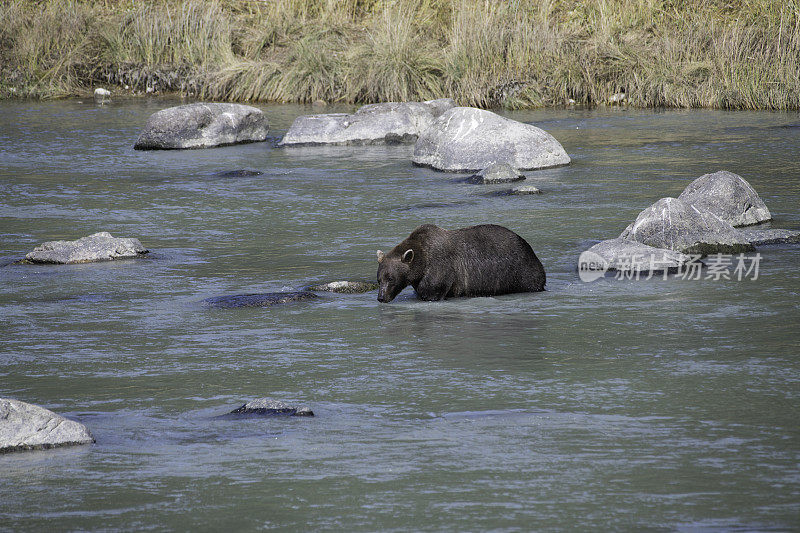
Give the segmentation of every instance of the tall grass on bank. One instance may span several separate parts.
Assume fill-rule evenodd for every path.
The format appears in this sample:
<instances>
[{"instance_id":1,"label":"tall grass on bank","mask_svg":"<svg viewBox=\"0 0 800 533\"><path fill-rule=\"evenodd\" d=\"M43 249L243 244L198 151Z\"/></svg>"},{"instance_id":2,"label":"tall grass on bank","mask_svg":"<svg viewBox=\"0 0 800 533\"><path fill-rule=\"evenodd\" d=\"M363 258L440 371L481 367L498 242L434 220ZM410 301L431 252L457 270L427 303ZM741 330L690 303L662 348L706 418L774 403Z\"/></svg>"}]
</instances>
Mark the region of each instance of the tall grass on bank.
<instances>
[{"instance_id":1,"label":"tall grass on bank","mask_svg":"<svg viewBox=\"0 0 800 533\"><path fill-rule=\"evenodd\" d=\"M355 103L397 100L414 100L450 96L464 105L522 107L563 104L571 100L589 104L606 103L611 95L623 91L631 104L641 106L706 107L757 109L800 109L800 0L749 0L740 3L723 0L186 0L151 1L147 0L13 0L0 3L0 96L49 97L83 94L95 83L127 85L133 90L177 91L213 100L307 102L319 100Z\"/></svg>"}]
</instances>

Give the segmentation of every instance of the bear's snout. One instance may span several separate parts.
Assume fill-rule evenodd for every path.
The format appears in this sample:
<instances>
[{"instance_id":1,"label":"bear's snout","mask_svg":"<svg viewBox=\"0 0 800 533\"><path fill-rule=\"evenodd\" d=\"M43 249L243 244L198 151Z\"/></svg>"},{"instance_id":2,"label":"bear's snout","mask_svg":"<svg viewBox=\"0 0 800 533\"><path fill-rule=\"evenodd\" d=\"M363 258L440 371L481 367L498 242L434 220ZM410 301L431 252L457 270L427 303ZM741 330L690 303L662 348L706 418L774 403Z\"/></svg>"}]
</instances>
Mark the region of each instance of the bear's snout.
<instances>
[{"instance_id":1,"label":"bear's snout","mask_svg":"<svg viewBox=\"0 0 800 533\"><path fill-rule=\"evenodd\" d=\"M391 299L386 296L387 293L384 286L380 286L379 289L378 293L377 300L382 303L387 303L391 301Z\"/></svg>"}]
</instances>

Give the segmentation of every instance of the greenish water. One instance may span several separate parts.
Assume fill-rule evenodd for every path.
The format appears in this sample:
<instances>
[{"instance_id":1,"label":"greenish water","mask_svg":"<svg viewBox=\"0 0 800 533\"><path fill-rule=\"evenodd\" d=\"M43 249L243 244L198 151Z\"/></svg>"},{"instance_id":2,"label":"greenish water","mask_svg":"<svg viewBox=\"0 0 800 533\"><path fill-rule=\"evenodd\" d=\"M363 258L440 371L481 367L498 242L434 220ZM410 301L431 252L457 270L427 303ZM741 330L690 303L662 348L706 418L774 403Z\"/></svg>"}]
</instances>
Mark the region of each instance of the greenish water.
<instances>
[{"instance_id":1,"label":"greenish water","mask_svg":"<svg viewBox=\"0 0 800 533\"><path fill-rule=\"evenodd\" d=\"M506 114L541 126L560 140L573 159L572 166L529 173L529 181L545 192L535 197L487 196L498 188L456 183L454 176L411 166L411 146L278 149L269 143L184 152L134 152L131 146L149 114L175 102L138 100L97 107L88 102L0 102L0 353L0 395L43 405L86 424L98 440L94 446L0 456L0 530L248 530L273 527L291 530L800 530L800 311L799 246L764 247L758 280L580 281L575 270L578 254L597 240L616 236L643 209L662 196L676 196L694 177L723 168L741 174L755 187L775 216L773 227L800 229L800 117L796 114L705 111L547 110ZM390 248L423 222L451 228L481 223L506 225L529 241L547 269L548 292L428 303L416 300L410 288L389 305L376 302L376 295L322 295L319 301L259 309L205 309L199 302L215 295L292 290L316 281L375 278L375 250ZM147 259L75 266L9 265L41 241L77 238L98 231L139 238L153 252ZM214 419L250 399L263 396L309 404L318 415L312 419ZM263 106L278 139L296 116L311 110L300 106ZM216 173L243 167L264 172L257 177L219 178Z\"/></svg>"}]
</instances>

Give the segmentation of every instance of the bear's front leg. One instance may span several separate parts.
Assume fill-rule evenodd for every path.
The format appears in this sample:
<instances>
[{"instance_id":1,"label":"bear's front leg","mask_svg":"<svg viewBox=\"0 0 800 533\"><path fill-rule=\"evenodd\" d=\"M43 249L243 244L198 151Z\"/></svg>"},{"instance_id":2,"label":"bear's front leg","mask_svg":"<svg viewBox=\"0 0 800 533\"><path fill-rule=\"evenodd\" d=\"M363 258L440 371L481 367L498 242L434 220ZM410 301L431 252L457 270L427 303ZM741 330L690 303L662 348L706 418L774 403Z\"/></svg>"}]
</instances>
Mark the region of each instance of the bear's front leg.
<instances>
[{"instance_id":1,"label":"bear's front leg","mask_svg":"<svg viewBox=\"0 0 800 533\"><path fill-rule=\"evenodd\" d=\"M452 285L444 281L430 279L423 279L421 283L415 288L415 290L419 298L426 301L436 301L443 300L450 291Z\"/></svg>"}]
</instances>

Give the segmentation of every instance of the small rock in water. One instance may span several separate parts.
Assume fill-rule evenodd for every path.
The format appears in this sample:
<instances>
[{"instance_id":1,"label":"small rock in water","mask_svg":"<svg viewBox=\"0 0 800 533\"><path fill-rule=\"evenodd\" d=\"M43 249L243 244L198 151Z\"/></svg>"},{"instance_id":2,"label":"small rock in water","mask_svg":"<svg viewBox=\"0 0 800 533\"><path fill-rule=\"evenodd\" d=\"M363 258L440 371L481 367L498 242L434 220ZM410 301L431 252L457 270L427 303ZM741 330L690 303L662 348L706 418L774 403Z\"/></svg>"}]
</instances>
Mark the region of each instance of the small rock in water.
<instances>
[{"instance_id":1,"label":"small rock in water","mask_svg":"<svg viewBox=\"0 0 800 533\"><path fill-rule=\"evenodd\" d=\"M292 406L284 402L267 398L260 398L249 402L230 412L229 415L249 415L272 416L290 416L313 417L314 413L309 407L303 406Z\"/></svg>"},{"instance_id":2,"label":"small rock in water","mask_svg":"<svg viewBox=\"0 0 800 533\"><path fill-rule=\"evenodd\" d=\"M538 188L534 186L530 185L520 185L522 186L515 187L509 191L509 194L514 195L535 195L542 194L542 191Z\"/></svg>"},{"instance_id":3,"label":"small rock in water","mask_svg":"<svg viewBox=\"0 0 800 533\"><path fill-rule=\"evenodd\" d=\"M106 89L102 88L96 88L93 94L95 101L102 104L110 100L111 92Z\"/></svg>"},{"instance_id":4,"label":"small rock in water","mask_svg":"<svg viewBox=\"0 0 800 533\"><path fill-rule=\"evenodd\" d=\"M208 298L202 301L207 307L224 309L258 307L266 307L293 302L300 302L319 298L316 294L306 291L298 291L295 292L257 293L253 294L231 295Z\"/></svg>"},{"instance_id":5,"label":"small rock in water","mask_svg":"<svg viewBox=\"0 0 800 533\"><path fill-rule=\"evenodd\" d=\"M351 281L335 281L311 286L307 288L312 291L318 291L351 294L363 293L379 289L378 288L378 284L373 282Z\"/></svg>"},{"instance_id":6,"label":"small rock in water","mask_svg":"<svg viewBox=\"0 0 800 533\"><path fill-rule=\"evenodd\" d=\"M149 252L141 244L137 238L116 238L107 232L100 232L95 234L72 241L56 241L46 242L38 246L31 252L26 255L25 260L32 263L43 263L66 264L83 263L132 258L140 256Z\"/></svg>"},{"instance_id":7,"label":"small rock in water","mask_svg":"<svg viewBox=\"0 0 800 533\"><path fill-rule=\"evenodd\" d=\"M505 183L524 180L525 176L520 173L517 169L506 163L496 163L489 166L477 173L467 178L466 181L470 183L485 184Z\"/></svg>"},{"instance_id":8,"label":"small rock in water","mask_svg":"<svg viewBox=\"0 0 800 533\"><path fill-rule=\"evenodd\" d=\"M245 169L239 169L237 170L223 171L215 174L216 177L227 178L246 177L259 176L263 174L263 172Z\"/></svg>"},{"instance_id":9,"label":"small rock in water","mask_svg":"<svg viewBox=\"0 0 800 533\"><path fill-rule=\"evenodd\" d=\"M0 399L0 454L18 451L45 449L58 447L94 443L95 439L84 425L65 418L42 407L13 399Z\"/></svg>"}]
</instances>

